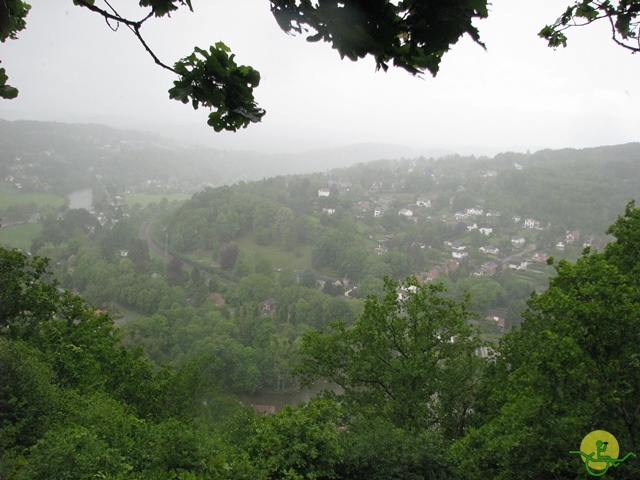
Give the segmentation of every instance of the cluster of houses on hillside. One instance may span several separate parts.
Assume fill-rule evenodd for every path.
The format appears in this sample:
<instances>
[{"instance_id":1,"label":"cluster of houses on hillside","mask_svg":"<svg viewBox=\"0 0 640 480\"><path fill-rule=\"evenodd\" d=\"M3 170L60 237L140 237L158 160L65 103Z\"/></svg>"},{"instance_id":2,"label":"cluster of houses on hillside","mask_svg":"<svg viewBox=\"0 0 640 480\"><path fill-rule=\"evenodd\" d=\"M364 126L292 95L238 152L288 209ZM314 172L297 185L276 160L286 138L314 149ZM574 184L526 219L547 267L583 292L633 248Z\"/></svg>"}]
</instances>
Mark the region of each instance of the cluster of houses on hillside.
<instances>
[{"instance_id":1,"label":"cluster of houses on hillside","mask_svg":"<svg viewBox=\"0 0 640 480\"><path fill-rule=\"evenodd\" d=\"M2 179L20 191L39 192L49 193L52 189L51 185L39 175L34 174L37 166L31 163L25 163L18 157L16 157L11 164L7 166L8 171L11 172Z\"/></svg>"},{"instance_id":2,"label":"cluster of houses on hillside","mask_svg":"<svg viewBox=\"0 0 640 480\"><path fill-rule=\"evenodd\" d=\"M504 228L505 223L502 219L502 212L477 205L457 211L447 219L444 215L442 220L452 227L465 227L462 234L476 232L488 238L486 244L476 250L487 258L487 262L479 265L477 261L471 276L494 276L500 265L513 270L526 270L532 263L545 263L548 255L533 248L527 252L531 255L525 259L509 254L525 251L532 235L526 231L541 231L552 226L548 223L535 218L513 215L510 219L512 223L520 226L516 233L498 241L496 234L496 225L500 225ZM364 218L361 214L373 212L374 219L395 211L401 217L417 222L419 218L425 216L425 210L432 209L432 200L425 196L418 196L412 204L405 203L401 208L397 208L400 196L392 193L377 193L368 200L360 200L353 207L359 218ZM454 269L470 255L470 247L462 244L460 240L453 240L444 243L449 249L452 261L447 268ZM555 250L562 251L580 239L580 231L569 232L562 238L558 238L555 244ZM318 197L330 197L333 191L337 194L349 190L350 184L334 182L330 187L325 187L318 190ZM382 239L374 251L378 256L389 252L388 248L383 244L387 241ZM331 215L335 213L335 208L322 207L322 212ZM584 246L594 246L594 237L589 237L584 242ZM496 172L488 171L481 174L487 178L495 176ZM369 193L378 192L382 186L374 184ZM500 252L505 242L510 242L510 248L504 252ZM398 210L392 209L394 204ZM520 165L514 165L517 169ZM463 186L458 190L464 190Z\"/></svg>"}]
</instances>

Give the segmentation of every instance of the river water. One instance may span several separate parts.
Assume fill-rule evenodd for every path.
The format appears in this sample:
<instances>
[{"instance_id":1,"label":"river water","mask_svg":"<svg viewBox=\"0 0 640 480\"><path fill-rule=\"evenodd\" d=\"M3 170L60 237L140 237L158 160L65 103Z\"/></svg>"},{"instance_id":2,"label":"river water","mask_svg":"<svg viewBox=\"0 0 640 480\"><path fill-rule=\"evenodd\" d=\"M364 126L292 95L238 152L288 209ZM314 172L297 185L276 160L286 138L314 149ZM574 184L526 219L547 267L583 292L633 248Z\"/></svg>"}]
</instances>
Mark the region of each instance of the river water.
<instances>
[{"instance_id":1,"label":"river water","mask_svg":"<svg viewBox=\"0 0 640 480\"><path fill-rule=\"evenodd\" d=\"M93 195L91 189L83 189L71 193L67 196L69 201L69 209L82 209L91 210L92 205L93 201Z\"/></svg>"},{"instance_id":2,"label":"river water","mask_svg":"<svg viewBox=\"0 0 640 480\"><path fill-rule=\"evenodd\" d=\"M274 406L276 411L281 411L287 404L294 407L301 403L307 403L314 397L323 390L328 389L333 391L339 394L343 392L339 386L320 380L311 388L306 388L298 390L284 392L262 393L240 396L241 402L247 406L255 405L270 406Z\"/></svg>"}]
</instances>

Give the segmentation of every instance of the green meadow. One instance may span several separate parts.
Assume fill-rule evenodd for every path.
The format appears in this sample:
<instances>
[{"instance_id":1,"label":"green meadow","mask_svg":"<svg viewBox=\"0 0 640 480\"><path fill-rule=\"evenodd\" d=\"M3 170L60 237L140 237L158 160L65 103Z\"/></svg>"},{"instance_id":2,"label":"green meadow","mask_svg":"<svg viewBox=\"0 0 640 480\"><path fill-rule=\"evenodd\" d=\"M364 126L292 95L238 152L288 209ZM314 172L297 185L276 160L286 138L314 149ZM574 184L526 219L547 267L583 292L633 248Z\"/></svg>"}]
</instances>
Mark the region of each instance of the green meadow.
<instances>
[{"instance_id":1,"label":"green meadow","mask_svg":"<svg viewBox=\"0 0 640 480\"><path fill-rule=\"evenodd\" d=\"M18 248L24 251L28 251L34 238L38 235L42 227L42 224L19 224L0 228L0 246L11 248Z\"/></svg>"},{"instance_id":2,"label":"green meadow","mask_svg":"<svg viewBox=\"0 0 640 480\"><path fill-rule=\"evenodd\" d=\"M48 205L57 208L66 204L66 200L62 197L57 195L44 193L23 193L11 185L4 182L0 182L0 209L4 209L11 205L18 204L24 204L35 203L38 208Z\"/></svg>"},{"instance_id":3,"label":"green meadow","mask_svg":"<svg viewBox=\"0 0 640 480\"><path fill-rule=\"evenodd\" d=\"M237 241L239 247L241 252L251 263L258 258L266 258L270 261L274 269L281 269L304 270L310 267L311 261L311 253L313 249L312 245L297 246L293 252L286 252L279 247L273 245L261 246L256 244L252 235L247 235Z\"/></svg>"}]
</instances>

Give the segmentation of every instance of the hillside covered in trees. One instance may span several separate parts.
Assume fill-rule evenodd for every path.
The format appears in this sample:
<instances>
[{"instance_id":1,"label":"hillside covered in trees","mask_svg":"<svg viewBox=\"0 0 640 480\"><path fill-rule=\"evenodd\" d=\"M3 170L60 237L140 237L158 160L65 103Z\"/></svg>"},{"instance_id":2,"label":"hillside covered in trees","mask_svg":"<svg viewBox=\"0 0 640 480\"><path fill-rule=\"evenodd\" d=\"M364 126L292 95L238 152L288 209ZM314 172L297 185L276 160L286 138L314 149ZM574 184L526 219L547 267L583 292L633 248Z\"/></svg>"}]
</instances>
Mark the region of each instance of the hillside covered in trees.
<instances>
[{"instance_id":1,"label":"hillside covered in trees","mask_svg":"<svg viewBox=\"0 0 640 480\"><path fill-rule=\"evenodd\" d=\"M385 282L383 298L370 297L351 326L339 321L303 336L296 372L305 383L322 378L336 382L344 390L271 415L257 415L222 394L218 379L207 374L219 355L193 359L179 368L154 368L139 349L122 348L110 315L87 306L81 298L64 291L50 275L46 260L0 249L1 282L0 417L2 478L82 478L98 475L104 478L238 478L333 478L584 478L584 463L571 453L587 433L602 427L615 434L624 453L637 450L640 379L634 366L638 346L640 211L631 203L609 230L614 240L600 252L587 252L574 262L559 261L547 291L530 299L521 328L505 334L490 360L475 354L482 345L469 326L469 302L446 299L441 283ZM616 478L637 479L640 468L634 458L615 464ZM544 461L530 452L545 451ZM597 471L615 467L608 462Z\"/></svg>"},{"instance_id":2,"label":"hillside covered in trees","mask_svg":"<svg viewBox=\"0 0 640 480\"><path fill-rule=\"evenodd\" d=\"M589 149L500 154L493 158L456 156L377 161L319 173L283 176L202 189L180 202L171 194L188 192L159 166L153 179L135 158L151 158L158 147L118 137L103 138L99 128L87 137L80 131L74 141L88 146L85 154L62 154L71 137L50 139L25 151L17 135L10 138L18 147L6 158L0 190L0 243L9 248L16 231L29 255L2 249L2 367L10 381L1 393L6 414L2 419L2 478L36 478L57 458L60 479L99 474L113 478L467 478L512 478L525 477L578 478L583 467L561 452L575 450L590 427L610 429L629 450L635 449L637 381L623 372L623 361L632 361L638 309L637 266L638 210L630 203L625 216L617 220L624 204L640 195L639 144ZM306 406L285 409L262 404L255 410L278 411L277 415L255 416L249 406L266 393L288 398L301 388L330 390ZM69 184L44 183L27 172L40 161L64 164L78 176ZM544 439L557 447L552 466L533 462L524 452L542 449ZM70 210L63 196L76 188L87 192L94 206ZM134 143L140 154L110 163ZM635 479L632 461L616 471ZM86 445L87 458L73 453ZM620 339L618 322L629 335ZM494 451L509 452L499 461Z\"/></svg>"}]
</instances>

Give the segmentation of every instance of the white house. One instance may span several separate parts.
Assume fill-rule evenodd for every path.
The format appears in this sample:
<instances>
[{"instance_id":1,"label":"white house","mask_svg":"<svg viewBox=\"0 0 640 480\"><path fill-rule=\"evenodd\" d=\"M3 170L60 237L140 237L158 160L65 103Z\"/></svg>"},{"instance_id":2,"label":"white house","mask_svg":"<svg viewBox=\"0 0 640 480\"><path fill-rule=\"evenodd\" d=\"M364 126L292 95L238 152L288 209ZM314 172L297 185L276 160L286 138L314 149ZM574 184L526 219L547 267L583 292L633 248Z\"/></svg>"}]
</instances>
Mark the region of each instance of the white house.
<instances>
[{"instance_id":1,"label":"white house","mask_svg":"<svg viewBox=\"0 0 640 480\"><path fill-rule=\"evenodd\" d=\"M579 233L577 232L567 232L565 239L565 240L567 244L574 243L579 237Z\"/></svg>"},{"instance_id":2,"label":"white house","mask_svg":"<svg viewBox=\"0 0 640 480\"><path fill-rule=\"evenodd\" d=\"M398 212L399 215L407 217L411 217L413 216L413 212L411 210L407 209L403 209Z\"/></svg>"},{"instance_id":3,"label":"white house","mask_svg":"<svg viewBox=\"0 0 640 480\"><path fill-rule=\"evenodd\" d=\"M416 202L417 207L418 206L422 206L426 208L431 208L431 203L430 199L424 198L418 198Z\"/></svg>"},{"instance_id":4,"label":"white house","mask_svg":"<svg viewBox=\"0 0 640 480\"><path fill-rule=\"evenodd\" d=\"M525 244L525 240L524 237L511 237L511 244L514 246L521 246Z\"/></svg>"},{"instance_id":5,"label":"white house","mask_svg":"<svg viewBox=\"0 0 640 480\"><path fill-rule=\"evenodd\" d=\"M499 252L499 249L496 247L489 245L488 246L484 246L479 248L479 250L483 253L495 255L496 254Z\"/></svg>"},{"instance_id":6,"label":"white house","mask_svg":"<svg viewBox=\"0 0 640 480\"><path fill-rule=\"evenodd\" d=\"M475 216L483 215L483 209L479 207L473 207L465 210L468 215Z\"/></svg>"},{"instance_id":7,"label":"white house","mask_svg":"<svg viewBox=\"0 0 640 480\"><path fill-rule=\"evenodd\" d=\"M511 269L520 270L524 270L528 267L528 262L520 257L513 257L509 262L509 268Z\"/></svg>"},{"instance_id":8,"label":"white house","mask_svg":"<svg viewBox=\"0 0 640 480\"><path fill-rule=\"evenodd\" d=\"M467 227L467 231L471 231L479 229L478 228L478 227L476 223L472 224L474 225L468 225Z\"/></svg>"},{"instance_id":9,"label":"white house","mask_svg":"<svg viewBox=\"0 0 640 480\"><path fill-rule=\"evenodd\" d=\"M453 252L452 253L452 257L459 259L462 259L468 256L468 252L463 252L465 251L459 252L461 251L455 251Z\"/></svg>"},{"instance_id":10,"label":"white house","mask_svg":"<svg viewBox=\"0 0 640 480\"><path fill-rule=\"evenodd\" d=\"M377 207L374 211L374 217L381 217L383 214L384 213L382 209L378 208Z\"/></svg>"},{"instance_id":11,"label":"white house","mask_svg":"<svg viewBox=\"0 0 640 480\"><path fill-rule=\"evenodd\" d=\"M524 224L525 228L532 228L539 229L540 227L540 222L536 220L531 218L527 218L526 220L525 218Z\"/></svg>"},{"instance_id":12,"label":"white house","mask_svg":"<svg viewBox=\"0 0 640 480\"><path fill-rule=\"evenodd\" d=\"M485 227L481 227L483 228L479 228L479 232L487 236L488 236L493 233L493 228Z\"/></svg>"},{"instance_id":13,"label":"white house","mask_svg":"<svg viewBox=\"0 0 640 480\"><path fill-rule=\"evenodd\" d=\"M318 190L318 196L321 197L329 197L331 192L330 193L330 189L326 188L323 188Z\"/></svg>"}]
</instances>

